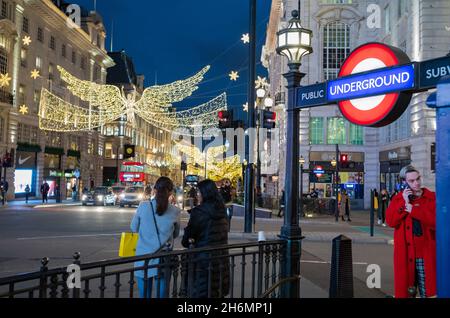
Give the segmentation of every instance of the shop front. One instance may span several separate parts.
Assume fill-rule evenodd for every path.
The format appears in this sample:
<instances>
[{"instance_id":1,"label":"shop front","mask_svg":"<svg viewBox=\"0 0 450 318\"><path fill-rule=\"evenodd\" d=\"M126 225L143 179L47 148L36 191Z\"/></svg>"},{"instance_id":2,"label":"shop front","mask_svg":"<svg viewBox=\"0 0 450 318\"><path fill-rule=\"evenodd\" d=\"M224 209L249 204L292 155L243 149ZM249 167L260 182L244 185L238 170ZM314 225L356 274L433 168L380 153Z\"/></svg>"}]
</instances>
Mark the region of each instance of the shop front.
<instances>
[{"instance_id":1,"label":"shop front","mask_svg":"<svg viewBox=\"0 0 450 318\"><path fill-rule=\"evenodd\" d=\"M16 198L21 198L25 197L26 192L25 190L28 184L31 196L33 196L36 194L37 186L37 152L23 151L17 150L16 156L15 175L14 177L15 195Z\"/></svg>"},{"instance_id":2,"label":"shop front","mask_svg":"<svg viewBox=\"0 0 450 318\"><path fill-rule=\"evenodd\" d=\"M76 200L77 196L84 187L83 182L80 178L81 172L80 174L81 168L81 157L77 154L68 151L68 155L66 161L66 169L64 170L64 174L66 194L66 199L72 199ZM89 184L85 185L89 187Z\"/></svg>"},{"instance_id":3,"label":"shop front","mask_svg":"<svg viewBox=\"0 0 450 318\"><path fill-rule=\"evenodd\" d=\"M337 182L341 190L345 189L347 192L351 201L352 208L358 209L364 207L364 153L354 152L346 152L348 159L346 163L340 163ZM333 187L336 183L336 167L332 166L332 161L336 156L336 152L310 152L309 180L309 189L310 193L316 192L320 198L330 198L334 196ZM319 166L324 173L316 173Z\"/></svg>"},{"instance_id":4,"label":"shop front","mask_svg":"<svg viewBox=\"0 0 450 318\"><path fill-rule=\"evenodd\" d=\"M52 199L56 198L56 194L58 188L61 189L61 182L63 177L63 173L61 167L61 162L62 162L61 158L64 153L64 149L54 148L46 148L44 156L44 180L49 184L50 188L48 195L49 198Z\"/></svg>"},{"instance_id":5,"label":"shop front","mask_svg":"<svg viewBox=\"0 0 450 318\"><path fill-rule=\"evenodd\" d=\"M402 168L410 164L411 164L411 147L401 147L394 149L380 152L379 156L380 160L380 189L386 189L390 193L400 189L401 181L399 177L399 174Z\"/></svg>"}]
</instances>

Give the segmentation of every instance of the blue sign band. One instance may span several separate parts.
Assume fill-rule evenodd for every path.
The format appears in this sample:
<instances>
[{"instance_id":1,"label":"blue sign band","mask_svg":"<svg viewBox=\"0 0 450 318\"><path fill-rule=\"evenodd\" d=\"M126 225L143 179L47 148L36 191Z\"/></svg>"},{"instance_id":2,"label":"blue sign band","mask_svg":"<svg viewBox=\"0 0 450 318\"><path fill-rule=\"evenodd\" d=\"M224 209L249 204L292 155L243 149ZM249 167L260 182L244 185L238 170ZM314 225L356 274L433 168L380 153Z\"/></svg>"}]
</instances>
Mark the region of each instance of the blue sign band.
<instances>
[{"instance_id":1,"label":"blue sign band","mask_svg":"<svg viewBox=\"0 0 450 318\"><path fill-rule=\"evenodd\" d=\"M307 108L312 106L325 105L327 104L327 83L319 83L321 84L316 84L297 88L297 108Z\"/></svg>"},{"instance_id":2,"label":"blue sign band","mask_svg":"<svg viewBox=\"0 0 450 318\"><path fill-rule=\"evenodd\" d=\"M415 88L415 72L413 63L408 65L402 66L379 70L380 71L375 70L368 73L358 74L334 80L328 82L328 94L327 98L329 102L344 100L349 100L390 93L413 89Z\"/></svg>"}]
</instances>

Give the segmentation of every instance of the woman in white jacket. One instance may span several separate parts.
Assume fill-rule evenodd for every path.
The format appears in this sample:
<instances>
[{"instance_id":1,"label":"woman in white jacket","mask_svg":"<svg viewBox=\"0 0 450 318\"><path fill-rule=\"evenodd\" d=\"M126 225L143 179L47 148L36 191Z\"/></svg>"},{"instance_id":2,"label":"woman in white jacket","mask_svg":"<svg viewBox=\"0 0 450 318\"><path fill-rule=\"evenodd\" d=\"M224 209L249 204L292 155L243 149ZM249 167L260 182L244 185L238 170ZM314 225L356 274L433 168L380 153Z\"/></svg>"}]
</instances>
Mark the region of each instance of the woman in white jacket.
<instances>
[{"instance_id":1,"label":"woman in white jacket","mask_svg":"<svg viewBox=\"0 0 450 318\"><path fill-rule=\"evenodd\" d=\"M169 200L173 193L174 187L173 183L168 177L160 177L156 183L154 188L155 192L155 197L153 200L145 201L140 204L132 221L131 226L131 231L139 234L139 238L136 249L136 256L151 254L157 252L161 247L165 247L168 243L173 247L173 240L179 235L180 223L180 209L170 204ZM144 270L135 271L135 276L137 280L140 296L142 298L151 298L153 286L158 286L158 278L160 287L159 296L164 296L165 284L164 277L158 277L157 267L147 269L147 291L144 290ZM140 267L144 265L144 261L135 262L135 267ZM158 264L160 259L154 259L148 265ZM156 292L157 297L159 292Z\"/></svg>"}]
</instances>

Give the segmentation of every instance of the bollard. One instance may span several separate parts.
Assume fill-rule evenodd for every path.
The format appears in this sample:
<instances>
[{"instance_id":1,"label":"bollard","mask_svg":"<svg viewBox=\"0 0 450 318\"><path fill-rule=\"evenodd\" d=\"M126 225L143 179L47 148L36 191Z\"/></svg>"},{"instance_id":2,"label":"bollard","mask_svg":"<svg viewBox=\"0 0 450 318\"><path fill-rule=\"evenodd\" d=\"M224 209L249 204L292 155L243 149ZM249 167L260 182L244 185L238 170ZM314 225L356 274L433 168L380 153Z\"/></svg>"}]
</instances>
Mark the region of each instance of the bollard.
<instances>
[{"instance_id":1,"label":"bollard","mask_svg":"<svg viewBox=\"0 0 450 318\"><path fill-rule=\"evenodd\" d=\"M332 255L331 266L330 281L329 298L354 298L353 283L353 274L352 251L352 243L351 239L343 235L341 235L333 239Z\"/></svg>"},{"instance_id":2,"label":"bollard","mask_svg":"<svg viewBox=\"0 0 450 318\"><path fill-rule=\"evenodd\" d=\"M374 200L375 200L374 196L374 192L375 191L371 190L371 200L370 217L370 236L373 237L374 235L374 212L375 214L374 207Z\"/></svg>"}]
</instances>

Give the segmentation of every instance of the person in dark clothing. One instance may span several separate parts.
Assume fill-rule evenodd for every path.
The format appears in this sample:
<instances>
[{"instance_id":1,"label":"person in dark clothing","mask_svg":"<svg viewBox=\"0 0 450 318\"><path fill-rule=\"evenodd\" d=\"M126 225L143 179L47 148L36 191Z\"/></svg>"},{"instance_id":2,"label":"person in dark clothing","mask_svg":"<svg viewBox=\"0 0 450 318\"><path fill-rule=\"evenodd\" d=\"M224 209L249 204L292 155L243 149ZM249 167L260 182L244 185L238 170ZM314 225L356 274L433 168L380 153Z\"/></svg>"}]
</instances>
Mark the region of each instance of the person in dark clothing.
<instances>
[{"instance_id":1,"label":"person in dark clothing","mask_svg":"<svg viewBox=\"0 0 450 318\"><path fill-rule=\"evenodd\" d=\"M30 186L27 184L25 188L25 192L26 204L28 204L30 192L31 192Z\"/></svg>"},{"instance_id":2,"label":"person in dark clothing","mask_svg":"<svg viewBox=\"0 0 450 318\"><path fill-rule=\"evenodd\" d=\"M191 210L190 219L184 233L182 241L182 245L187 248L192 244L194 248L201 248L215 246L220 246L228 244L228 223L226 210L222 199L214 182L210 180L205 180L198 184L198 193L199 205ZM193 255L194 271L194 277L191 277L193 287L189 298L220 298L228 295L230 287L230 272L229 255L227 250L220 250L209 252L201 252Z\"/></svg>"},{"instance_id":3,"label":"person in dark clothing","mask_svg":"<svg viewBox=\"0 0 450 318\"><path fill-rule=\"evenodd\" d=\"M386 189L383 189L381 192L381 218L382 226L385 227L386 227L386 211L388 207L389 203L389 195Z\"/></svg>"},{"instance_id":4,"label":"person in dark clothing","mask_svg":"<svg viewBox=\"0 0 450 318\"><path fill-rule=\"evenodd\" d=\"M188 196L191 200L191 208L192 208L198 205L197 198L197 192L196 188L192 186L188 193Z\"/></svg>"},{"instance_id":5,"label":"person in dark clothing","mask_svg":"<svg viewBox=\"0 0 450 318\"><path fill-rule=\"evenodd\" d=\"M41 186L40 190L42 195L42 203L48 203L48 194L50 190L50 187L46 180Z\"/></svg>"},{"instance_id":6,"label":"person in dark clothing","mask_svg":"<svg viewBox=\"0 0 450 318\"><path fill-rule=\"evenodd\" d=\"M284 213L285 203L285 191L283 188L282 193L282 194L279 205L278 217L282 217Z\"/></svg>"}]
</instances>

